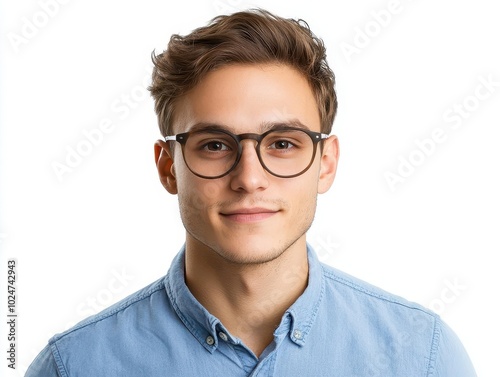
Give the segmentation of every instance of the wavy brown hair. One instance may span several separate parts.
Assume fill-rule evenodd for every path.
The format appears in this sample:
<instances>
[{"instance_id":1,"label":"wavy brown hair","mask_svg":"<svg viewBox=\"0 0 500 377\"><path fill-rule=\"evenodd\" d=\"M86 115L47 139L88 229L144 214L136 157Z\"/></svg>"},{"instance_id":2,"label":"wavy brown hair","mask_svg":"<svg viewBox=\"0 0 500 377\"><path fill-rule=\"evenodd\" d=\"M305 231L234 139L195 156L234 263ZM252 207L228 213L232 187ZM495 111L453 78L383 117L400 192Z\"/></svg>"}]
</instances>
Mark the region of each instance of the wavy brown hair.
<instances>
[{"instance_id":1,"label":"wavy brown hair","mask_svg":"<svg viewBox=\"0 0 500 377\"><path fill-rule=\"evenodd\" d=\"M337 99L334 87L335 77L326 60L326 51L323 41L314 35L305 21L282 18L262 9L255 9L216 17L206 26L198 28L185 36L173 34L165 51L157 55L153 51L152 58L154 65L151 85L149 89L154 99L160 130L163 136L172 134L176 103L182 96L199 83L208 72L229 64L256 64L277 63L284 64L296 69L306 77L314 93L321 121L321 133L330 133L337 109Z\"/></svg>"}]
</instances>

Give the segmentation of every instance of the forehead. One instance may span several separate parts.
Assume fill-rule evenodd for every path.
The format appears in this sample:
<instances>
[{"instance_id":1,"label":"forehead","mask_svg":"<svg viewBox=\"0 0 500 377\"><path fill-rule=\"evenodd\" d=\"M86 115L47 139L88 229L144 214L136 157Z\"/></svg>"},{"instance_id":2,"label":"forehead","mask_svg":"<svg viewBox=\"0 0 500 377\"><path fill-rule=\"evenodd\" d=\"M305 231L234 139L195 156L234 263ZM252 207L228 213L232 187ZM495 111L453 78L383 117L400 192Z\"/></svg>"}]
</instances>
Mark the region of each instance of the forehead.
<instances>
[{"instance_id":1,"label":"forehead","mask_svg":"<svg viewBox=\"0 0 500 377\"><path fill-rule=\"evenodd\" d=\"M304 76L296 70L285 65L269 64L265 65L232 65L223 67L209 73L190 91L177 103L174 129L175 133L186 132L193 127L199 128L200 124L216 124L234 133L257 132L263 132L270 124L281 123L290 123L301 124L306 128L316 131L320 131L320 120L318 108L314 95L309 84Z\"/></svg>"}]
</instances>

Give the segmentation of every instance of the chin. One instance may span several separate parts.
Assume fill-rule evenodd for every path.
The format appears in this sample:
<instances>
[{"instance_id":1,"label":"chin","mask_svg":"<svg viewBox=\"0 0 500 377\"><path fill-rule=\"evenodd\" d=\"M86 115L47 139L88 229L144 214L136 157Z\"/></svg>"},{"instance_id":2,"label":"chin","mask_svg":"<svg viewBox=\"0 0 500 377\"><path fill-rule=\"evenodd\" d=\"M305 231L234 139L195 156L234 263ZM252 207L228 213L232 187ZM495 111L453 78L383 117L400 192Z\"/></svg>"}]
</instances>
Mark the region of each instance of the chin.
<instances>
[{"instance_id":1,"label":"chin","mask_svg":"<svg viewBox=\"0 0 500 377\"><path fill-rule=\"evenodd\" d=\"M241 249L236 251L232 250L220 250L216 251L225 261L232 264L245 265L253 265L264 264L272 261L280 257L285 250L263 250L261 249L257 251L246 248L242 251Z\"/></svg>"},{"instance_id":2,"label":"chin","mask_svg":"<svg viewBox=\"0 0 500 377\"><path fill-rule=\"evenodd\" d=\"M267 237L260 235L261 236L246 237L242 237L231 242L226 239L217 243L217 246L213 247L213 251L226 261L235 264L264 264L275 260L281 256L292 245L298 240L287 242L284 240L280 240L272 236Z\"/></svg>"}]
</instances>

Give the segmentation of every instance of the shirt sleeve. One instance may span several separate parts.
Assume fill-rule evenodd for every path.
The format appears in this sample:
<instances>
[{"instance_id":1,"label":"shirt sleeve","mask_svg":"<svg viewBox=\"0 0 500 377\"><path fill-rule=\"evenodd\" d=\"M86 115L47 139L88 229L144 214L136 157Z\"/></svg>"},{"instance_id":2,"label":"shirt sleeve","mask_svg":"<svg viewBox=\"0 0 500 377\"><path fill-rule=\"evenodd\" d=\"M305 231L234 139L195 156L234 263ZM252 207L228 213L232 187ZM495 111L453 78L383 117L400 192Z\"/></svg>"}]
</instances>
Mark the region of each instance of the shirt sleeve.
<instances>
[{"instance_id":1,"label":"shirt sleeve","mask_svg":"<svg viewBox=\"0 0 500 377\"><path fill-rule=\"evenodd\" d=\"M434 362L436 368L428 375L434 377L477 377L477 375L470 359L464 347L458 337L448 325L442 321L439 321L440 328Z\"/></svg>"},{"instance_id":2,"label":"shirt sleeve","mask_svg":"<svg viewBox=\"0 0 500 377\"><path fill-rule=\"evenodd\" d=\"M24 377L61 377L57 370L57 366L49 345L47 345L34 360L29 367Z\"/></svg>"}]
</instances>

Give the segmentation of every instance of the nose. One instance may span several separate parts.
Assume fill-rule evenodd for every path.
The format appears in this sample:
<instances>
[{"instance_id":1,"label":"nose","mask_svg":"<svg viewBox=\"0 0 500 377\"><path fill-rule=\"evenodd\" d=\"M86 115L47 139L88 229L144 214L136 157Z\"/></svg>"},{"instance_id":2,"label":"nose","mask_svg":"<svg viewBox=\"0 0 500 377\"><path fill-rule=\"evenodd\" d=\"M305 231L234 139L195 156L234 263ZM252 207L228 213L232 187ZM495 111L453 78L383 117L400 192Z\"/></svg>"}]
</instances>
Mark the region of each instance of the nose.
<instances>
[{"instance_id":1,"label":"nose","mask_svg":"<svg viewBox=\"0 0 500 377\"><path fill-rule=\"evenodd\" d=\"M242 154L239 162L234 171L230 173L231 181L231 189L238 191L243 191L249 193L265 190L269 185L268 174L261 164L256 151L256 140L244 140L241 142L242 148Z\"/></svg>"}]
</instances>

